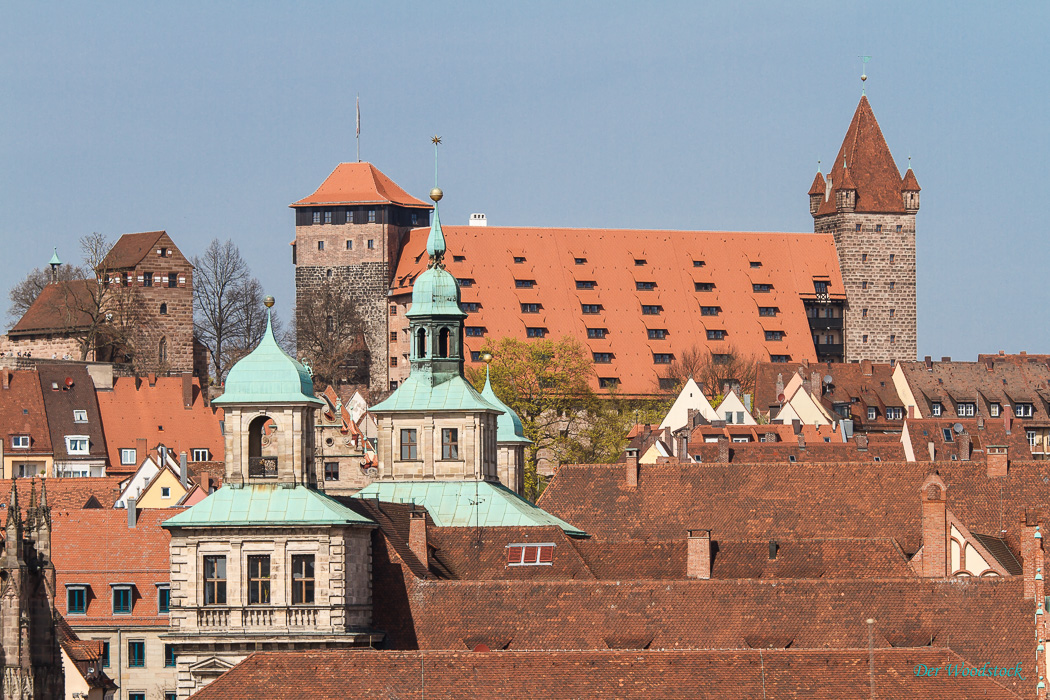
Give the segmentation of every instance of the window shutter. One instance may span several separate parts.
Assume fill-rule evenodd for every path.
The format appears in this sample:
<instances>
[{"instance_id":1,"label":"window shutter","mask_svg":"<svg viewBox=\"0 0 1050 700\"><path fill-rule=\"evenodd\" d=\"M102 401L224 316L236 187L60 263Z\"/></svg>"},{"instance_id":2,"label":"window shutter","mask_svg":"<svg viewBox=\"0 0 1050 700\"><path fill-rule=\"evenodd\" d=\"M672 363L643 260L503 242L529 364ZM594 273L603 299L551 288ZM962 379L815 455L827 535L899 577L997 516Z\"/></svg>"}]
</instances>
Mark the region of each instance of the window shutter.
<instances>
[{"instance_id":1,"label":"window shutter","mask_svg":"<svg viewBox=\"0 0 1050 700\"><path fill-rule=\"evenodd\" d=\"M518 546L507 547L507 564L518 564L522 562L523 548L524 547Z\"/></svg>"},{"instance_id":2,"label":"window shutter","mask_svg":"<svg viewBox=\"0 0 1050 700\"><path fill-rule=\"evenodd\" d=\"M539 563L552 563L554 547L552 546L541 546L539 549Z\"/></svg>"},{"instance_id":3,"label":"window shutter","mask_svg":"<svg viewBox=\"0 0 1050 700\"><path fill-rule=\"evenodd\" d=\"M186 283L186 279L185 276L180 275L178 279L178 286L180 287L184 287Z\"/></svg>"},{"instance_id":4,"label":"window shutter","mask_svg":"<svg viewBox=\"0 0 1050 700\"><path fill-rule=\"evenodd\" d=\"M525 547L524 563L529 564L533 564L538 563L539 555L539 547L532 545Z\"/></svg>"},{"instance_id":5,"label":"window shutter","mask_svg":"<svg viewBox=\"0 0 1050 700\"><path fill-rule=\"evenodd\" d=\"M140 273L137 277L138 285L139 287L144 286L144 275Z\"/></svg>"}]
</instances>

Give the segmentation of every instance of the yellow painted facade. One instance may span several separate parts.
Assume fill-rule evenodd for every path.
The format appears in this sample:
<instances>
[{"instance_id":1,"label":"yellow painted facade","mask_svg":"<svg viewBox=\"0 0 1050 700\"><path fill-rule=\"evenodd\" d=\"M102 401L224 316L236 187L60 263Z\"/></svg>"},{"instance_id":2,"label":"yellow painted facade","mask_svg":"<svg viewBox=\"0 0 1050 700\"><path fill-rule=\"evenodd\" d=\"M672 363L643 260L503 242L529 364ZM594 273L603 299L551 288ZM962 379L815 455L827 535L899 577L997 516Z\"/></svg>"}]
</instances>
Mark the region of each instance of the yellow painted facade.
<instances>
[{"instance_id":1,"label":"yellow painted facade","mask_svg":"<svg viewBox=\"0 0 1050 700\"><path fill-rule=\"evenodd\" d=\"M182 486L178 477L169 469L163 469L140 496L136 504L137 508L148 508L153 509L174 507L185 494L186 490Z\"/></svg>"}]
</instances>

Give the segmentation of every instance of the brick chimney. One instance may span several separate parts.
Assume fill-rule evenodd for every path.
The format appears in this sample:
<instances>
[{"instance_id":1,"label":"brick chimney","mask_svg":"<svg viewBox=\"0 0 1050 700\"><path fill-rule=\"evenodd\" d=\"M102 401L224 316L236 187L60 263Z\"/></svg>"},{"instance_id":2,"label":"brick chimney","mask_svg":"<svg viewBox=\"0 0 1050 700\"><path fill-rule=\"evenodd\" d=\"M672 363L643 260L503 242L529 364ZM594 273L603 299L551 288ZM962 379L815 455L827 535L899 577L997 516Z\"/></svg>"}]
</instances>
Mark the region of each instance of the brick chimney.
<instances>
[{"instance_id":1,"label":"brick chimney","mask_svg":"<svg viewBox=\"0 0 1050 700\"><path fill-rule=\"evenodd\" d=\"M135 529L137 524L137 498L128 498L126 502L128 526L129 529Z\"/></svg>"},{"instance_id":2,"label":"brick chimney","mask_svg":"<svg viewBox=\"0 0 1050 700\"><path fill-rule=\"evenodd\" d=\"M968 432L964 431L957 436L958 452L959 459L962 461L969 461L971 454L971 438Z\"/></svg>"},{"instance_id":3,"label":"brick chimney","mask_svg":"<svg viewBox=\"0 0 1050 700\"><path fill-rule=\"evenodd\" d=\"M146 438L136 438L136 460L140 463L147 456L148 446ZM138 464L135 465L137 469Z\"/></svg>"},{"instance_id":4,"label":"brick chimney","mask_svg":"<svg viewBox=\"0 0 1050 700\"><path fill-rule=\"evenodd\" d=\"M416 556L425 568L429 566L428 555L426 512L421 510L412 510L409 514L409 533L408 542L409 548Z\"/></svg>"},{"instance_id":5,"label":"brick chimney","mask_svg":"<svg viewBox=\"0 0 1050 700\"><path fill-rule=\"evenodd\" d=\"M819 371L814 370L810 375L810 390L813 395L817 397L822 396L822 390L821 375Z\"/></svg>"},{"instance_id":6,"label":"brick chimney","mask_svg":"<svg viewBox=\"0 0 1050 700\"><path fill-rule=\"evenodd\" d=\"M1013 410L1012 406L1008 405L1003 405L1003 411L1004 427L1006 435L1010 435L1012 430Z\"/></svg>"},{"instance_id":7,"label":"brick chimney","mask_svg":"<svg viewBox=\"0 0 1050 700\"><path fill-rule=\"evenodd\" d=\"M987 476L991 478L1007 476L1009 465L1008 447L1001 445L988 445L986 448L986 464Z\"/></svg>"},{"instance_id":8,"label":"brick chimney","mask_svg":"<svg viewBox=\"0 0 1050 700\"><path fill-rule=\"evenodd\" d=\"M863 375L869 377L873 376L873 363L869 360L862 360L861 365Z\"/></svg>"},{"instance_id":9,"label":"brick chimney","mask_svg":"<svg viewBox=\"0 0 1050 700\"><path fill-rule=\"evenodd\" d=\"M727 437L723 435L719 435L717 439L718 451L718 463L729 463L729 441Z\"/></svg>"},{"instance_id":10,"label":"brick chimney","mask_svg":"<svg viewBox=\"0 0 1050 700\"><path fill-rule=\"evenodd\" d=\"M782 372L777 375L776 390L776 399L778 402L780 401L779 396L785 393L785 386Z\"/></svg>"},{"instance_id":11,"label":"brick chimney","mask_svg":"<svg viewBox=\"0 0 1050 700\"><path fill-rule=\"evenodd\" d=\"M932 371L932 360L931 356L925 356L924 359L924 363L927 371Z\"/></svg>"},{"instance_id":12,"label":"brick chimney","mask_svg":"<svg viewBox=\"0 0 1050 700\"><path fill-rule=\"evenodd\" d=\"M799 433L797 436L797 441L799 449L805 449L806 447L805 438L803 434Z\"/></svg>"},{"instance_id":13,"label":"brick chimney","mask_svg":"<svg viewBox=\"0 0 1050 700\"><path fill-rule=\"evenodd\" d=\"M949 536L946 513L946 487L938 475L934 472L925 481L920 491L922 502L922 576L928 578L946 578L949 574L948 570Z\"/></svg>"},{"instance_id":14,"label":"brick chimney","mask_svg":"<svg viewBox=\"0 0 1050 700\"><path fill-rule=\"evenodd\" d=\"M182 382L182 393L184 409L191 409L193 401L192 380L192 376L190 372L183 372L181 376Z\"/></svg>"},{"instance_id":15,"label":"brick chimney","mask_svg":"<svg viewBox=\"0 0 1050 700\"><path fill-rule=\"evenodd\" d=\"M855 438L858 451L866 451L868 448L868 437L866 434L856 433Z\"/></svg>"},{"instance_id":16,"label":"brick chimney","mask_svg":"<svg viewBox=\"0 0 1050 700\"><path fill-rule=\"evenodd\" d=\"M10 386L10 380L11 376L9 371L5 368L6 369L0 370L0 374L2 374L2 390L9 390Z\"/></svg>"},{"instance_id":17,"label":"brick chimney","mask_svg":"<svg viewBox=\"0 0 1050 700\"><path fill-rule=\"evenodd\" d=\"M626 484L628 488L637 488L638 482L638 449L634 447L629 447L625 449L626 463Z\"/></svg>"},{"instance_id":18,"label":"brick chimney","mask_svg":"<svg viewBox=\"0 0 1050 700\"><path fill-rule=\"evenodd\" d=\"M689 530L687 544L687 577L690 578L707 580L711 578L711 530Z\"/></svg>"},{"instance_id":19,"label":"brick chimney","mask_svg":"<svg viewBox=\"0 0 1050 700\"><path fill-rule=\"evenodd\" d=\"M696 427L697 421L698 410L690 408L687 411L687 427L690 429Z\"/></svg>"}]
</instances>

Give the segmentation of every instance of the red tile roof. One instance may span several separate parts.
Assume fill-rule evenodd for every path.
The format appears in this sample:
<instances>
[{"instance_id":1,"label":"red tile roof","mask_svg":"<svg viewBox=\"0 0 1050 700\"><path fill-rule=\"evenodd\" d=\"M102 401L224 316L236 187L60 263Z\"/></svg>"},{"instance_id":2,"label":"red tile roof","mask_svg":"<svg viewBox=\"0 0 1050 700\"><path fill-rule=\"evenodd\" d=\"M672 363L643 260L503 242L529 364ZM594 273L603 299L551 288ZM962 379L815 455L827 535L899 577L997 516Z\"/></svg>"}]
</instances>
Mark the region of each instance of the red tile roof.
<instances>
[{"instance_id":1,"label":"red tile roof","mask_svg":"<svg viewBox=\"0 0 1050 700\"><path fill-rule=\"evenodd\" d=\"M165 231L153 231L122 235L110 250L99 267L100 270L117 270L133 268L139 264L148 254L160 245L177 250Z\"/></svg>"},{"instance_id":2,"label":"red tile roof","mask_svg":"<svg viewBox=\"0 0 1050 700\"><path fill-rule=\"evenodd\" d=\"M1005 407L1021 403L1032 403L1032 418L1013 421L1016 427L1023 430L1023 424L1027 422L1050 424L1050 368L1048 363L1029 356L1028 361L1020 361L997 357L987 358L982 362L931 362L929 370L924 362L902 362L898 363L924 417L931 416L933 403L942 403L942 418L956 417L959 403L975 403L976 415L983 416L990 420L1004 420L991 417L991 404L999 403L1005 416Z\"/></svg>"},{"instance_id":3,"label":"red tile roof","mask_svg":"<svg viewBox=\"0 0 1050 700\"><path fill-rule=\"evenodd\" d=\"M857 191L855 211L859 213L904 213L902 190L902 179L866 96L861 99L828 177L832 184L833 192L843 186L850 186ZM835 199L833 195L818 208L817 216L836 213ZM845 171L848 166L848 176Z\"/></svg>"},{"instance_id":4,"label":"red tile roof","mask_svg":"<svg viewBox=\"0 0 1050 700\"><path fill-rule=\"evenodd\" d=\"M102 422L96 397L94 383L83 363L38 363L37 374L40 382L42 399L47 417L55 460L67 462L86 461L97 462L106 459L106 449ZM89 455L70 455L67 451L66 436L85 435L89 437ZM74 411L85 410L87 422L76 422Z\"/></svg>"},{"instance_id":5,"label":"red tile roof","mask_svg":"<svg viewBox=\"0 0 1050 700\"><path fill-rule=\"evenodd\" d=\"M372 164L365 162L340 163L314 193L289 205L295 207L319 205L373 204L395 204L400 206L431 209L432 205L412 197Z\"/></svg>"},{"instance_id":6,"label":"red tile roof","mask_svg":"<svg viewBox=\"0 0 1050 700\"><path fill-rule=\"evenodd\" d=\"M957 700L965 698L1017 698L1009 678L976 677L944 678L946 665L968 665L962 657L945 649L877 649L870 660L866 647L844 650L628 651L458 651L402 652L359 650L322 650L255 653L191 697L195 700L279 699L298 700L342 700L346 698L426 697L435 699L518 700L583 698L725 700L760 698L805 698L816 700L868 697L874 686L877 697L922 700ZM918 665L942 668L939 678L916 677L912 670ZM1017 660L1031 673L1030 655Z\"/></svg>"},{"instance_id":7,"label":"red tile roof","mask_svg":"<svg viewBox=\"0 0 1050 700\"><path fill-rule=\"evenodd\" d=\"M908 434L916 462L930 462L929 442L934 444L935 460L952 460L965 458L960 451L960 435L953 430L956 424L961 425L970 439L970 450L969 459L982 462L987 458L987 446L1008 446L1008 458L1013 461L1032 459L1031 450L1023 426L1018 426L1008 436L1002 419L986 419L981 428L977 419L942 419L911 419L907 420Z\"/></svg>"},{"instance_id":8,"label":"red tile roof","mask_svg":"<svg viewBox=\"0 0 1050 700\"><path fill-rule=\"evenodd\" d=\"M537 503L541 508L602 540L682 539L688 529L711 528L714 539L893 537L907 553L915 553L921 545L920 486L935 469L947 485L947 507L973 532L997 535L1002 528L1011 547L1019 549L1018 533L1025 511L1050 501L1050 461L1011 462L1007 477L989 478L984 463L943 461L935 464L911 462L813 464L761 463L640 465L637 488L626 487L624 465L561 465Z\"/></svg>"},{"instance_id":9,"label":"red tile roof","mask_svg":"<svg viewBox=\"0 0 1050 700\"><path fill-rule=\"evenodd\" d=\"M494 527L482 528L456 527L435 528L428 530L428 540L435 548L434 556L441 562L452 578L468 580L491 579L521 580L594 579L593 575L572 542L559 527ZM507 547L512 544L523 544L551 543L555 545L551 564L542 566L507 566Z\"/></svg>"},{"instance_id":10,"label":"red tile roof","mask_svg":"<svg viewBox=\"0 0 1050 700\"><path fill-rule=\"evenodd\" d=\"M47 477L46 482L48 504L54 510L78 510L87 507L106 509L112 508L118 496L121 477L108 476L106 477ZM41 487L40 479L15 479L19 502L23 506L29 503L31 494L34 488L39 498ZM0 489L0 499L6 500L10 490L4 487ZM92 500L97 501L98 506L87 506Z\"/></svg>"},{"instance_id":11,"label":"red tile roof","mask_svg":"<svg viewBox=\"0 0 1050 700\"><path fill-rule=\"evenodd\" d=\"M52 509L52 557L56 570L56 606L74 628L85 625L122 626L137 625L167 627L169 617L158 613L156 584L169 582L169 534L159 524L173 515L169 509L152 510L140 509L135 529L128 528L128 512L122 509L70 510ZM113 614L111 584L133 584L133 605L131 615ZM85 615L68 613L66 590L67 584L86 584L89 588Z\"/></svg>"},{"instance_id":12,"label":"red tile roof","mask_svg":"<svg viewBox=\"0 0 1050 700\"><path fill-rule=\"evenodd\" d=\"M10 458L21 454L37 456L52 454L52 445L38 377L34 371L0 369L9 376L9 389L0 390L0 438L4 441L2 453ZM16 435L30 435L30 449L13 449L11 438Z\"/></svg>"},{"instance_id":13,"label":"red tile roof","mask_svg":"<svg viewBox=\"0 0 1050 700\"><path fill-rule=\"evenodd\" d=\"M903 179L901 187L902 191L920 191L921 189L911 168L909 166Z\"/></svg>"},{"instance_id":14,"label":"red tile roof","mask_svg":"<svg viewBox=\"0 0 1050 700\"><path fill-rule=\"evenodd\" d=\"M569 335L579 340L592 352L612 352L612 362L595 366L598 377L617 377L624 394L655 393L663 366L654 363L654 353L679 355L695 344L718 354L732 347L763 360L773 355L789 355L793 361L816 358L812 337L800 294L814 294L814 277L828 280L832 292L843 290L833 236L816 234L484 227L448 226L443 228L448 248L445 264L455 277L474 279L474 285L462 288L462 302L480 302L479 312L469 314L464 325L484 327L486 337L467 337L467 350L478 351L488 340L505 336L526 339L526 327L545 327L549 338ZM391 292L408 297L413 281L426 267L426 228L410 232L396 271ZM587 338L587 327L608 328L606 339ZM584 316L581 304L600 304L601 313ZM707 340L707 329L727 332L724 341ZM649 339L647 329L667 329L666 339ZM539 303L540 313L522 313L521 304ZM720 307L718 316L701 316L701 306ZM759 307L778 307L776 317L759 316ZM782 341L766 341L766 330L784 332ZM658 315L642 315L642 305L663 307ZM696 291L695 283L714 283L714 291ZM532 288L518 288L516 280L534 280ZM594 289L577 289L577 282L595 282ZM755 285L772 285L769 292L754 292ZM653 290L639 290L638 283L653 283Z\"/></svg>"},{"instance_id":15,"label":"red tile roof","mask_svg":"<svg viewBox=\"0 0 1050 700\"><path fill-rule=\"evenodd\" d=\"M826 182L821 172L818 171L815 176L814 180L808 193L810 195L824 195L826 191Z\"/></svg>"},{"instance_id":16,"label":"red tile roof","mask_svg":"<svg viewBox=\"0 0 1050 700\"><path fill-rule=\"evenodd\" d=\"M92 307L92 291L95 284L95 280L73 280L49 284L45 287L30 307L9 332L13 336L55 331L68 332L87 328L91 323L91 317L86 310Z\"/></svg>"},{"instance_id":17,"label":"red tile roof","mask_svg":"<svg viewBox=\"0 0 1050 700\"><path fill-rule=\"evenodd\" d=\"M150 451L161 443L177 454L185 450L191 460L194 448L208 448L212 461L224 460L224 439L219 428L223 412L204 403L198 378L194 377L191 384L192 406L186 409L183 399L183 377L157 377L153 387L145 378L119 377L114 379L113 390L97 392L99 407L105 429L106 445L112 471L134 471L139 465L121 465L119 452L121 448L135 449L139 438L145 438ZM136 458L140 462L146 456L140 453Z\"/></svg>"}]
</instances>

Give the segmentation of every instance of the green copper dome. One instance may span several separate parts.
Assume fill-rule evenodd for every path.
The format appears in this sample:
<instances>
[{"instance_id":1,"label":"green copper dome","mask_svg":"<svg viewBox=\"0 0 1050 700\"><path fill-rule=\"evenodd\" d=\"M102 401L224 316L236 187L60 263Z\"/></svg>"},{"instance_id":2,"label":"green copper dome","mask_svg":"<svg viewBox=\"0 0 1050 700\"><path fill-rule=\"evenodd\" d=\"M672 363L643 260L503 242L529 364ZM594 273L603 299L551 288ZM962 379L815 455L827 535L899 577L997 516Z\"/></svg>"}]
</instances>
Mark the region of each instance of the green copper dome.
<instances>
[{"instance_id":1,"label":"green copper dome","mask_svg":"<svg viewBox=\"0 0 1050 700\"><path fill-rule=\"evenodd\" d=\"M420 274L413 285L411 309L405 314L409 318L415 318L427 316L438 316L464 318L468 315L459 307L460 293L457 281L449 272L442 268L433 267Z\"/></svg>"},{"instance_id":2,"label":"green copper dome","mask_svg":"<svg viewBox=\"0 0 1050 700\"><path fill-rule=\"evenodd\" d=\"M490 384L488 367L486 367L486 382L480 397L503 412L497 419L497 443L527 443L532 444L530 440L524 437L522 424L518 415L498 398L492 389Z\"/></svg>"},{"instance_id":3,"label":"green copper dome","mask_svg":"<svg viewBox=\"0 0 1050 700\"><path fill-rule=\"evenodd\" d=\"M313 384L310 372L306 367L292 358L279 347L273 335L269 310L267 310L267 327L261 342L252 352L237 362L229 371L223 395L211 402L216 405L271 403L303 403L324 404L313 395Z\"/></svg>"}]
</instances>

